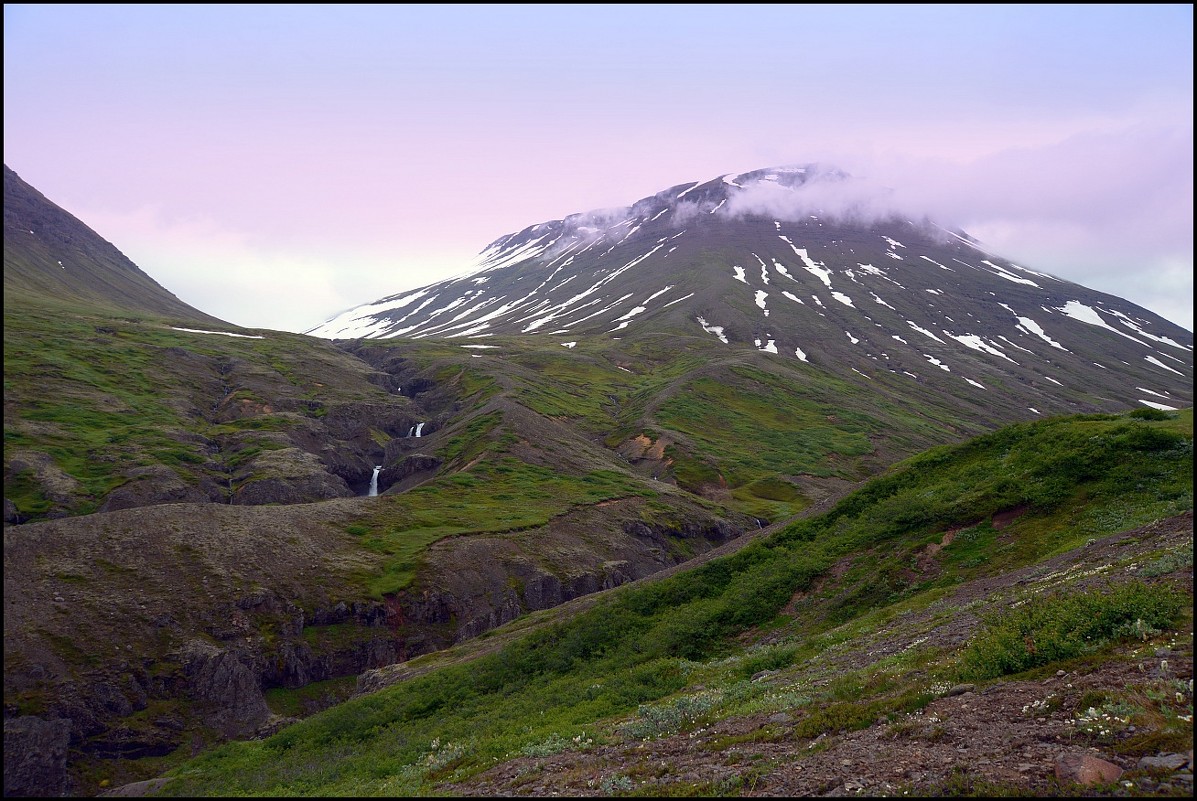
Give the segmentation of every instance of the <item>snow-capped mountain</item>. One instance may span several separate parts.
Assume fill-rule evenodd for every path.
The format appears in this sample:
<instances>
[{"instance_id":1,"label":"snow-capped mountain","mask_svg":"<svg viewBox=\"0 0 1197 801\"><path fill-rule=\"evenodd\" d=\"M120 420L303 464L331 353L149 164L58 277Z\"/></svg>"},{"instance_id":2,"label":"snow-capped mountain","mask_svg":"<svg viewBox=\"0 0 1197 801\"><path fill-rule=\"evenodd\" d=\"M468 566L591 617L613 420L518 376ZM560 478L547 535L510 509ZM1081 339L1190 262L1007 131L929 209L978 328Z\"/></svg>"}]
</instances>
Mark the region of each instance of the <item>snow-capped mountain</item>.
<instances>
[{"instance_id":1,"label":"snow-capped mountain","mask_svg":"<svg viewBox=\"0 0 1197 801\"><path fill-rule=\"evenodd\" d=\"M675 186L623 209L588 212L538 224L496 240L483 250L473 271L344 312L306 333L327 338L455 338L473 342L493 336L523 335L561 338L562 343L589 336L621 337L654 333L702 337L869 378L879 369L945 385L954 392L1007 393L1019 386L1028 408L1038 411L1034 395L1070 396L1076 406L1137 405L1176 408L1192 404L1193 334L1134 304L1005 260L962 232L952 232L929 221L871 212L852 200L850 176L811 165L761 170Z\"/></svg>"}]
</instances>

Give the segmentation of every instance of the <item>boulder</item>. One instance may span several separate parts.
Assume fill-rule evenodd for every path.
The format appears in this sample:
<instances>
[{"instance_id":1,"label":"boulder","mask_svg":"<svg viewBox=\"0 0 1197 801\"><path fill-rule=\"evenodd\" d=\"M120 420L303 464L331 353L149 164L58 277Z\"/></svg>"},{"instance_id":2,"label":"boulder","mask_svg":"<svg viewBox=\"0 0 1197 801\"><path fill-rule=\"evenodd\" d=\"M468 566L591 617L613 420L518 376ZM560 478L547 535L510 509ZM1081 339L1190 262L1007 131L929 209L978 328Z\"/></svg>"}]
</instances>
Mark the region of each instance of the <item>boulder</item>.
<instances>
[{"instance_id":1,"label":"boulder","mask_svg":"<svg viewBox=\"0 0 1197 801\"><path fill-rule=\"evenodd\" d=\"M1124 772L1119 766L1088 753L1072 753L1059 756L1055 766L1055 776L1062 782L1086 786L1098 784L1106 784L1116 781Z\"/></svg>"}]
</instances>

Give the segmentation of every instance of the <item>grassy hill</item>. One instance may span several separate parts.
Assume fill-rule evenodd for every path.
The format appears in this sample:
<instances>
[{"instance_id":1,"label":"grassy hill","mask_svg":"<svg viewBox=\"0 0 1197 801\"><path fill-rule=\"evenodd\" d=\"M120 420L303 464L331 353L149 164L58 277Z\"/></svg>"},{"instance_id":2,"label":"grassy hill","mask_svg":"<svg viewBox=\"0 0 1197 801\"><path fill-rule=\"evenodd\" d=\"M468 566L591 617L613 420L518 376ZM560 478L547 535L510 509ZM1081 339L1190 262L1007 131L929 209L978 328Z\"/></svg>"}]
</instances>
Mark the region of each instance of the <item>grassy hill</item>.
<instances>
[{"instance_id":1,"label":"grassy hill","mask_svg":"<svg viewBox=\"0 0 1197 801\"><path fill-rule=\"evenodd\" d=\"M1159 774L1136 760L1192 748L1192 516L1192 414L1141 411L1125 415L1087 415L1014 425L958 445L934 448L897 465L817 516L808 517L690 570L610 591L579 608L543 613L465 647L475 655L442 652L397 667L391 683L260 741L232 743L176 767L157 791L169 795L403 795L538 791L656 795L736 794L798 786L802 763L821 765L823 753L855 755L864 732L954 755L964 734L928 711L972 701L975 715L1010 713L989 708L985 699L1035 687L1038 694L1015 719L976 720L979 729L1051 720L1051 735L1026 749L990 754L995 769L956 770L952 758L892 787L919 794L1064 793L1070 788L1034 760L1091 746L1127 766L1142 788L1162 786ZM1004 780L991 780L1012 757L1036 763ZM1126 789L1108 782L1091 790L1104 795ZM679 741L702 756L686 761L678 749ZM1127 665L1137 681L1127 684L1117 665Z\"/></svg>"},{"instance_id":2,"label":"grassy hill","mask_svg":"<svg viewBox=\"0 0 1197 801\"><path fill-rule=\"evenodd\" d=\"M987 302L985 333L1046 362L1021 365L966 338L915 349L903 335L940 339L917 320L947 312L982 325L972 298L1007 296L1011 275L955 274L965 299L934 307L946 266L907 265L881 231L850 231L850 242L805 222L802 235L832 251L870 246L877 262L903 262L904 289L862 319L850 298L826 308L816 295L774 315L727 270L730 242L759 260L757 244L801 256L776 220L695 232L632 278L667 312L640 326L612 298L620 326L566 342L522 325L471 337L336 341L231 326L181 302L99 236L5 168L4 702L6 795L88 793L180 768L169 792L276 794L591 792L693 793L850 791L868 778L820 768L814 785L772 767L851 747L855 731L879 744L879 721L916 734L927 727L907 717L966 696L943 685L1044 668L1019 659L1093 665L1086 682L1112 684L1117 648L1171 649L1191 585L1191 411L1118 413L1146 393L1180 406L1192 395L1183 373L1145 354L1144 346L1188 369L1183 343L1141 329L1158 323L1106 303L1138 337L1061 318L1061 344L1013 327L1013 306ZM1116 753L1123 759L1180 743L1186 689L1171 704L1160 667L1135 698L1136 732ZM1081 288L1046 297L1023 279L1019 297L1046 313L1065 312ZM772 326L788 313L812 355L774 348ZM956 787L943 771L905 769L915 791ZM544 266L530 261L505 278L512 292ZM1031 787L1006 763L994 786ZM1029 619L990 618L1015 597ZM257 738L182 765L220 742ZM968 379L938 360L966 357ZM1052 708L1075 715L1087 715L1071 697ZM727 325L730 341L693 315ZM1068 590L1048 608L1036 596ZM648 258L628 232L628 254ZM1057 412L1111 412L1057 420Z\"/></svg>"}]
</instances>

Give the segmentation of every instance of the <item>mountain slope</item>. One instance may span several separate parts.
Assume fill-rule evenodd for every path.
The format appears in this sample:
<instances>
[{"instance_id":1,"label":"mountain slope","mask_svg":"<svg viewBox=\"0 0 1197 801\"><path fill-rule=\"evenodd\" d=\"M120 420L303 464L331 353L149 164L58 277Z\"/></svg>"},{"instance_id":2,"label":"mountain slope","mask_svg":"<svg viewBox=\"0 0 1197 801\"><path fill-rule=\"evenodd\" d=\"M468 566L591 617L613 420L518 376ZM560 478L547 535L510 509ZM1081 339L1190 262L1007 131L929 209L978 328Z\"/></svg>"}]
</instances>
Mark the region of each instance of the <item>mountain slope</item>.
<instances>
[{"instance_id":1,"label":"mountain slope","mask_svg":"<svg viewBox=\"0 0 1197 801\"><path fill-rule=\"evenodd\" d=\"M1020 382L993 353L976 351L976 387L953 372L900 370L865 356L858 370L755 346L731 330L784 316L725 268L727 286L751 290L738 305L712 293L715 280L701 271L680 273L709 295L705 330L679 302L610 322L629 326L585 336L544 336L542 329L476 332L467 337L407 336L339 341L269 331L194 330L172 313L150 311L155 291L124 296L97 277L94 302L37 290L30 275L57 275L41 239L6 235L6 272L16 287L5 300L5 631L6 777L33 775L33 787L87 790L154 774L192 748L277 728L345 698L359 673L460 643L563 602L669 570L809 510L823 510L852 487L902 458L1043 413L1124 409L1128 402L1099 386ZM605 280L627 262L595 261L595 296L637 278L639 266L672 266L680 247L663 261L644 260ZM830 327L838 299L816 288L807 303L781 298ZM732 221L704 237L692 267L730 241L723 234L757 235ZM1151 468L1121 499L1126 509L1161 479ZM1132 365L1106 359L1116 387L1135 380ZM1163 405L1178 404L1179 391L1142 382ZM498 268L477 286L522 280ZM919 502L884 509L914 522ZM864 577L865 586L897 588L888 576ZM1170 485L1154 499L1160 512L1176 495ZM732 332L726 343L711 332L718 323ZM1035 491L1061 489L1039 476ZM1093 345L1080 334L1070 348ZM25 772L24 757L42 770Z\"/></svg>"},{"instance_id":2,"label":"mountain slope","mask_svg":"<svg viewBox=\"0 0 1197 801\"><path fill-rule=\"evenodd\" d=\"M861 383L883 372L904 375L943 394L970 397L982 404L1005 404L1038 413L1151 406L1177 408L1192 404L1192 333L1124 300L1019 266L985 251L977 242L929 222L835 210L835 196L851 188L851 179L841 173L803 167L766 170L673 187L622 209L576 215L530 227L495 241L482 252L475 271L350 310L307 332L331 338L454 338L481 343L497 335L536 335L563 345L585 336L698 335L811 364Z\"/></svg>"},{"instance_id":3,"label":"mountain slope","mask_svg":"<svg viewBox=\"0 0 1197 801\"><path fill-rule=\"evenodd\" d=\"M962 784L974 794L1069 794L1070 780L1056 766L1093 749L1127 769L1136 783L1160 774L1139 761L1183 753L1192 743L1191 413L1140 411L1125 416L1091 415L1018 424L953 447L938 448L902 463L823 513L794 523L735 552L673 576L619 588L568 610L507 628L490 641L369 674L357 698L260 742L230 744L175 769L155 785L164 795L520 795L587 794L708 795L824 793L865 789L923 795ZM1125 793L1125 785L1087 778L1088 795Z\"/></svg>"},{"instance_id":4,"label":"mountain slope","mask_svg":"<svg viewBox=\"0 0 1197 801\"><path fill-rule=\"evenodd\" d=\"M157 283L114 247L76 218L47 199L5 165L3 169L4 191L4 289L6 314L10 302L48 297L58 301L135 313L149 314L209 325L229 325L184 303Z\"/></svg>"}]
</instances>

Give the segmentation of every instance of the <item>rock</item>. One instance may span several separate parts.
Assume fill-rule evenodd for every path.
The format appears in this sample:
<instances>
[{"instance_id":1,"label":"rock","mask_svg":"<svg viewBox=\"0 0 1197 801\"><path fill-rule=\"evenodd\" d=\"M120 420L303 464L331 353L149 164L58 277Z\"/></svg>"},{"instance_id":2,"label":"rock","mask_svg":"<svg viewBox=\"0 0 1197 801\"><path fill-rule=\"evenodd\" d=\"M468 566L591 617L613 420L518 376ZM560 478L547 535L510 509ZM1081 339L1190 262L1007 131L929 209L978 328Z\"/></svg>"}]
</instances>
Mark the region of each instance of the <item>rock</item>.
<instances>
[{"instance_id":1,"label":"rock","mask_svg":"<svg viewBox=\"0 0 1197 801\"><path fill-rule=\"evenodd\" d=\"M342 478L322 473L298 478L266 478L250 481L240 487L232 497L232 503L238 505L293 504L308 503L345 497L353 497L354 493L348 487Z\"/></svg>"},{"instance_id":2,"label":"rock","mask_svg":"<svg viewBox=\"0 0 1197 801\"><path fill-rule=\"evenodd\" d=\"M46 720L33 716L22 716L4 720L3 791L5 797L35 796L46 797L69 795L71 788L67 768L67 752L70 740L70 721L59 718Z\"/></svg>"},{"instance_id":3,"label":"rock","mask_svg":"<svg viewBox=\"0 0 1197 801\"><path fill-rule=\"evenodd\" d=\"M127 482L109 493L98 511L105 512L167 503L206 502L210 500L207 493L196 486L183 481L175 472L165 465L153 465L127 470L123 475Z\"/></svg>"},{"instance_id":4,"label":"rock","mask_svg":"<svg viewBox=\"0 0 1197 801\"><path fill-rule=\"evenodd\" d=\"M9 524L18 524L22 522L23 518L14 502L7 498L4 498L4 523Z\"/></svg>"},{"instance_id":5,"label":"rock","mask_svg":"<svg viewBox=\"0 0 1197 801\"><path fill-rule=\"evenodd\" d=\"M252 739L265 739L277 733L283 729L296 723L300 722L300 718L285 716L272 715L270 720L255 731Z\"/></svg>"},{"instance_id":6,"label":"rock","mask_svg":"<svg viewBox=\"0 0 1197 801\"><path fill-rule=\"evenodd\" d=\"M780 712L772 715L767 719L769 723L784 724L792 723L793 719L789 713L784 712Z\"/></svg>"},{"instance_id":7,"label":"rock","mask_svg":"<svg viewBox=\"0 0 1197 801\"><path fill-rule=\"evenodd\" d=\"M1064 754L1058 758L1055 765L1055 775L1060 782L1073 783L1086 786L1109 783L1117 780L1123 772L1120 766L1086 753Z\"/></svg>"},{"instance_id":8,"label":"rock","mask_svg":"<svg viewBox=\"0 0 1197 801\"><path fill-rule=\"evenodd\" d=\"M264 452L256 457L233 478L241 484L232 495L231 502L237 505L262 505L276 503L288 504L305 503L355 495L342 478L328 472L318 458L297 448L284 448Z\"/></svg>"},{"instance_id":9,"label":"rock","mask_svg":"<svg viewBox=\"0 0 1197 801\"><path fill-rule=\"evenodd\" d=\"M227 737L247 736L267 721L270 715L261 687L259 675L249 666L243 663L235 652L220 649L208 643L196 640L187 646L183 655L184 672L188 681L188 694L199 703L207 723Z\"/></svg>"},{"instance_id":10,"label":"rock","mask_svg":"<svg viewBox=\"0 0 1197 801\"><path fill-rule=\"evenodd\" d=\"M1186 766L1189 760L1186 755L1174 753L1170 753L1152 757L1144 757L1139 760L1137 768L1147 770L1178 770Z\"/></svg>"},{"instance_id":11,"label":"rock","mask_svg":"<svg viewBox=\"0 0 1197 801\"><path fill-rule=\"evenodd\" d=\"M386 446L384 459L389 464L380 476L380 488L384 481L389 485L403 482L413 476L427 478L440 468L442 461L438 458L430 455L419 453L404 456L397 445L401 440L393 440Z\"/></svg>"},{"instance_id":12,"label":"rock","mask_svg":"<svg viewBox=\"0 0 1197 801\"><path fill-rule=\"evenodd\" d=\"M141 797L150 795L155 792L168 782L169 778L161 777L153 779L126 784L101 793L99 797Z\"/></svg>"},{"instance_id":13,"label":"rock","mask_svg":"<svg viewBox=\"0 0 1197 801\"><path fill-rule=\"evenodd\" d=\"M948 696L957 696L973 692L975 689L975 684L958 684L950 688L947 693Z\"/></svg>"}]
</instances>

